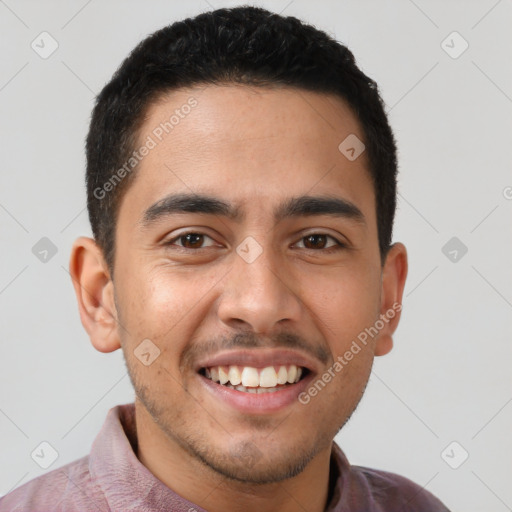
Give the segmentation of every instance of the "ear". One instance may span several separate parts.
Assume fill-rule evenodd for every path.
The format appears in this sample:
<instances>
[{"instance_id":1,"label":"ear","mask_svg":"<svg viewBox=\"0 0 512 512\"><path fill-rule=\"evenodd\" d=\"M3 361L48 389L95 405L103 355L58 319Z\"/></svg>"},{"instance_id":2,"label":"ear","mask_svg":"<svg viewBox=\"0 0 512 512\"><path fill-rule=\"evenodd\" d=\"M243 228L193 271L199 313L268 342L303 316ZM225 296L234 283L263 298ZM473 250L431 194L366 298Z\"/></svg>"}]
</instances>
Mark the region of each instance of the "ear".
<instances>
[{"instance_id":1,"label":"ear","mask_svg":"<svg viewBox=\"0 0 512 512\"><path fill-rule=\"evenodd\" d=\"M402 298L408 270L407 253L405 246L400 243L394 243L388 251L382 274L380 319L382 319L384 326L380 330L376 341L375 350L375 355L378 356L384 355L390 352L393 346L393 341L392 336L398 325L401 314L402 306Z\"/></svg>"},{"instance_id":2,"label":"ear","mask_svg":"<svg viewBox=\"0 0 512 512\"><path fill-rule=\"evenodd\" d=\"M93 239L86 237L80 237L74 242L71 253L69 267L78 303L81 322L88 334L94 347L101 352L111 352L121 347L117 326L118 322L114 298L114 287L102 251Z\"/></svg>"}]
</instances>

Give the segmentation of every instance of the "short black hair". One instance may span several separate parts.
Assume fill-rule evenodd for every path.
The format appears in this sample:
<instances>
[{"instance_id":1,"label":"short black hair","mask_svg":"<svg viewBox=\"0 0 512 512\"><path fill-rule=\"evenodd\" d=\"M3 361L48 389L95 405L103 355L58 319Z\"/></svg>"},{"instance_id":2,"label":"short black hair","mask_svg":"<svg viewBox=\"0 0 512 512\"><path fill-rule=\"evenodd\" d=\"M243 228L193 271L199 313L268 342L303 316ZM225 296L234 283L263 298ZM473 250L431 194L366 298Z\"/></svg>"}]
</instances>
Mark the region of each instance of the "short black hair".
<instances>
[{"instance_id":1,"label":"short black hair","mask_svg":"<svg viewBox=\"0 0 512 512\"><path fill-rule=\"evenodd\" d=\"M259 7L241 6L234 8L223 8L178 21L155 32L138 44L123 62L97 97L86 142L87 171L86 176L88 213L94 237L103 252L109 271L113 276L116 220L122 195L136 174L126 165L137 146L138 134L148 108L163 95L179 88L230 83L255 86L287 86L309 91L336 95L348 103L363 129L365 149L375 193L379 246L382 265L390 247L396 206L396 187L397 165L395 141L376 82L364 74L358 67L350 50L324 32L291 16L285 17Z\"/></svg>"}]
</instances>

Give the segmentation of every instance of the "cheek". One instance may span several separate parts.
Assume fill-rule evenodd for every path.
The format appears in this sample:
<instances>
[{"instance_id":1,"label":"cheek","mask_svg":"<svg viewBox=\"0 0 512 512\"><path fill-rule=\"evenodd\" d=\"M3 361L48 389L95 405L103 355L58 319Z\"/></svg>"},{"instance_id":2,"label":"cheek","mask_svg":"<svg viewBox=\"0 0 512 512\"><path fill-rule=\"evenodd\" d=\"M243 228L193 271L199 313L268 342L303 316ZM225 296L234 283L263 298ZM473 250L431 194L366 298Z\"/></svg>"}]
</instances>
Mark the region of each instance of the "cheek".
<instances>
[{"instance_id":1,"label":"cheek","mask_svg":"<svg viewBox=\"0 0 512 512\"><path fill-rule=\"evenodd\" d=\"M184 273L161 265L145 271L143 266L131 275L135 276L124 280L124 287L120 293L124 294L126 307L123 311L128 331L139 339L149 338L155 342L162 351L171 351L176 354L182 350L200 321L204 316L201 305L202 299L206 299L208 292L211 293L212 281L205 276L201 276L197 273Z\"/></svg>"},{"instance_id":2,"label":"cheek","mask_svg":"<svg viewBox=\"0 0 512 512\"><path fill-rule=\"evenodd\" d=\"M308 280L308 294L303 294L305 303L319 321L319 327L330 342L331 349L335 355L345 351L345 346L358 336L365 328L373 324L379 313L380 307L380 274L370 269L347 268L331 273Z\"/></svg>"}]
</instances>

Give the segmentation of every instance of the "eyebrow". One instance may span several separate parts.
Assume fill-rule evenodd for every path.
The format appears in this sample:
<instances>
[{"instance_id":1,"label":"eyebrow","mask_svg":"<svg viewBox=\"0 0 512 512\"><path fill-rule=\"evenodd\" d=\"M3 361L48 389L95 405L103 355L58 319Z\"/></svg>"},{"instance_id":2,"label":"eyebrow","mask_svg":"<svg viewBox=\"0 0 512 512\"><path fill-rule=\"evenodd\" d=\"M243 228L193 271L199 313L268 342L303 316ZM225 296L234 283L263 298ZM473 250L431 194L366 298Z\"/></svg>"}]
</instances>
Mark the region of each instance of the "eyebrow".
<instances>
[{"instance_id":1,"label":"eyebrow","mask_svg":"<svg viewBox=\"0 0 512 512\"><path fill-rule=\"evenodd\" d=\"M202 194L186 193L168 195L151 206L145 211L140 223L143 229L146 229L163 218L173 214L190 213L196 213L226 217L231 220L241 222L246 216L240 206L233 205L218 198ZM279 222L286 218L313 216L320 216L324 215L352 220L362 225L366 225L365 217L360 209L350 201L338 197L302 195L302 196L289 198L279 205L274 211L274 222Z\"/></svg>"}]
</instances>

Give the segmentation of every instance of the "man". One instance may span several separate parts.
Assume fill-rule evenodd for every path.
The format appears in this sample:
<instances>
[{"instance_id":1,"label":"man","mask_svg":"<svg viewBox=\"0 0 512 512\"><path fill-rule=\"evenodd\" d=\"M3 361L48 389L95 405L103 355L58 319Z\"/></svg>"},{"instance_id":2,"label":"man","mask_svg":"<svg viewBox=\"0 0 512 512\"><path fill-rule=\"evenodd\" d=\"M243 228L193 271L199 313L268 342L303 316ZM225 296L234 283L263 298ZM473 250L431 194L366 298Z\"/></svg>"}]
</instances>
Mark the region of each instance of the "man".
<instances>
[{"instance_id":1,"label":"man","mask_svg":"<svg viewBox=\"0 0 512 512\"><path fill-rule=\"evenodd\" d=\"M88 456L24 484L0 501L0 510L78 510L267 511L447 511L440 501L412 481L394 474L351 465L333 439L352 414L364 393L374 358L391 350L407 273L407 257L404 245L391 242L396 196L396 147L376 85L358 69L350 51L322 32L291 17L285 18L259 8L244 7L214 11L163 28L138 45L98 96L87 140L88 209L95 240L81 236L74 244L69 265L83 323L95 348L104 353L122 348L136 395L135 403L113 407Z\"/></svg>"}]
</instances>

